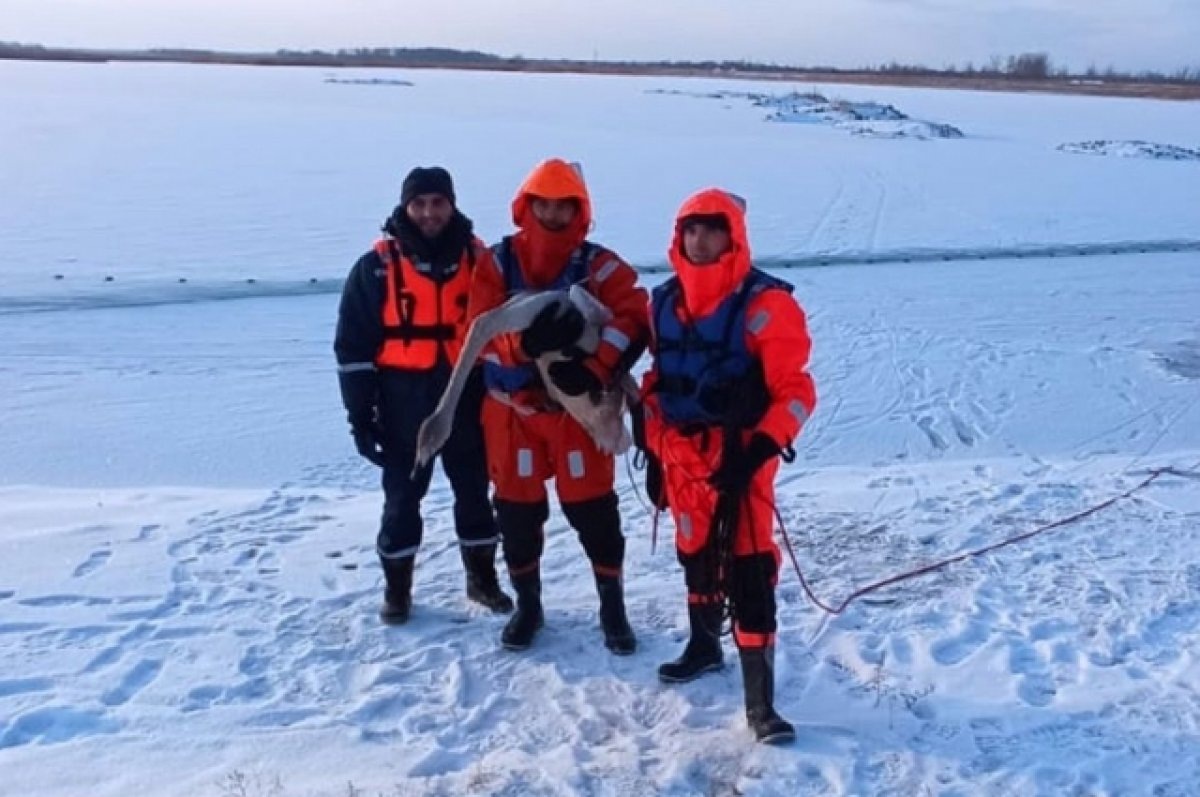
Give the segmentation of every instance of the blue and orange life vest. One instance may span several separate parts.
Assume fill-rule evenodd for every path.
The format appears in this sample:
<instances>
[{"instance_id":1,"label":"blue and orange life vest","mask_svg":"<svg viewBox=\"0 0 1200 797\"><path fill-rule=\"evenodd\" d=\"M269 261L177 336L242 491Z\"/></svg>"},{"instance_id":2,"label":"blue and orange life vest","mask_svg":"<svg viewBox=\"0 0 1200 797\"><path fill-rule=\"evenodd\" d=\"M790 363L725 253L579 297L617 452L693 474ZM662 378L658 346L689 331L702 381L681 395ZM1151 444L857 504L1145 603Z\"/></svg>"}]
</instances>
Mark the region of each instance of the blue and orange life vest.
<instances>
[{"instance_id":1,"label":"blue and orange life vest","mask_svg":"<svg viewBox=\"0 0 1200 797\"><path fill-rule=\"evenodd\" d=\"M658 376L656 387L663 416L668 424L679 427L726 425L733 419L737 426L751 425L765 410L767 396L760 363L751 355L746 346L747 308L752 297L767 289L793 290L793 285L752 268L737 290L724 299L712 313L701 319L681 320L676 309L682 296L679 279L675 276L653 290L651 311L656 333L653 353Z\"/></svg>"}]
</instances>

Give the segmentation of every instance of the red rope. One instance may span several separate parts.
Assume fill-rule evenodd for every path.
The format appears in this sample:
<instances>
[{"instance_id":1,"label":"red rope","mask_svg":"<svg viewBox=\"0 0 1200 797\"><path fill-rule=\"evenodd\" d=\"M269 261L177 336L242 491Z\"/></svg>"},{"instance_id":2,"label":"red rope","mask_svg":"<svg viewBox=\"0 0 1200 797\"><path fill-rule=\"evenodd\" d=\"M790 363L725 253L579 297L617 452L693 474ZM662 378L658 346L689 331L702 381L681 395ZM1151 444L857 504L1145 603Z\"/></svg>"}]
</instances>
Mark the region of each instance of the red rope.
<instances>
[{"instance_id":1,"label":"red rope","mask_svg":"<svg viewBox=\"0 0 1200 797\"><path fill-rule=\"evenodd\" d=\"M775 515L780 524L787 550L802 586L808 596L819 608L832 615L841 614L852 601L891 585L939 570L966 559L976 557L1028 539L1044 532L1076 522L1110 507L1119 501L1129 498L1149 485L1165 473L1178 473L1172 468L1159 468L1151 471L1150 475L1136 486L1099 504L1069 516L1043 525L1029 531L981 548L970 550L946 559L869 584L853 592L835 608L830 608L815 595L802 572L786 529L776 507Z\"/></svg>"}]
</instances>

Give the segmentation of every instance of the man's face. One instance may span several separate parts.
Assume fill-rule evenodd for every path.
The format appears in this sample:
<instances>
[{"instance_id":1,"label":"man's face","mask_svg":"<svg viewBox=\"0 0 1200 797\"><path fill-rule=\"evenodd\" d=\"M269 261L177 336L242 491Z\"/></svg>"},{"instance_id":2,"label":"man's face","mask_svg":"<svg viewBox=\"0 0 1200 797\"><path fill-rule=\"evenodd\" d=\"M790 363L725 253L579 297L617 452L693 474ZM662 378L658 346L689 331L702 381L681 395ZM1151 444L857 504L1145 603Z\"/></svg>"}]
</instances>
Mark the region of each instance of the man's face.
<instances>
[{"instance_id":1,"label":"man's face","mask_svg":"<svg viewBox=\"0 0 1200 797\"><path fill-rule=\"evenodd\" d=\"M430 239L435 238L444 231L454 214L454 206L447 197L441 194L431 193L418 195L409 201L405 208L406 215L417 228L423 237Z\"/></svg>"},{"instance_id":2,"label":"man's face","mask_svg":"<svg viewBox=\"0 0 1200 797\"><path fill-rule=\"evenodd\" d=\"M533 215L542 226L553 233L567 229L575 219L579 211L578 201L571 199L551 199L540 197L533 197L530 204Z\"/></svg>"},{"instance_id":3,"label":"man's face","mask_svg":"<svg viewBox=\"0 0 1200 797\"><path fill-rule=\"evenodd\" d=\"M731 250L732 246L731 236L728 230L699 221L691 221L684 224L682 230L682 246L686 258L695 265L710 265L717 262L723 255Z\"/></svg>"}]
</instances>

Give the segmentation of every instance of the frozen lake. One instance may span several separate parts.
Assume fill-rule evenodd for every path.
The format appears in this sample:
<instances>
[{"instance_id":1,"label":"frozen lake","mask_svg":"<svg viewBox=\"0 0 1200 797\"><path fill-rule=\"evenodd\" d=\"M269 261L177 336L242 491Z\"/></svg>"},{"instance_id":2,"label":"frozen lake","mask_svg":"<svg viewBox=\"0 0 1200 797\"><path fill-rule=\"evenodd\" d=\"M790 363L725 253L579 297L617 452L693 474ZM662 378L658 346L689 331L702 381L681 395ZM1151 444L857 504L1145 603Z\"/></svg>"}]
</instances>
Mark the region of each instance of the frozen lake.
<instances>
[{"instance_id":1,"label":"frozen lake","mask_svg":"<svg viewBox=\"0 0 1200 797\"><path fill-rule=\"evenodd\" d=\"M1200 322L1200 162L1154 156L1200 145L1200 103L646 78L0 62L0 625L0 770L14 795L323 797L337 795L918 795L1194 795L1200 774ZM602 650L590 578L573 535L555 510L547 527L547 630L525 656L499 650L500 620L466 606L450 524L450 493L439 474L428 498L412 623L387 630L375 618L381 580L372 551L380 501L373 471L354 456L337 397L331 342L339 281L372 241L411 165L441 163L454 171L461 206L491 241L507 232L510 195L533 162L555 154L583 162L597 212L595 235L660 281L674 210L689 191L715 183L749 198L751 239L761 262L792 283L809 316L820 405L780 478L779 509L806 575L828 603L882 577L1037 528L1120 496L1161 466L1176 468L1130 499L1021 544L890 590L831 619L809 603L790 568L781 573L778 706L799 728L796 745L768 750L749 741L736 667L675 689L657 683L654 667L677 654L686 633L683 585L664 516L651 552L652 521L620 464L618 486L629 546L625 579L639 654L615 660ZM767 122L790 92L822 95L831 107ZM961 130L962 139L927 135L940 124Z\"/></svg>"}]
</instances>

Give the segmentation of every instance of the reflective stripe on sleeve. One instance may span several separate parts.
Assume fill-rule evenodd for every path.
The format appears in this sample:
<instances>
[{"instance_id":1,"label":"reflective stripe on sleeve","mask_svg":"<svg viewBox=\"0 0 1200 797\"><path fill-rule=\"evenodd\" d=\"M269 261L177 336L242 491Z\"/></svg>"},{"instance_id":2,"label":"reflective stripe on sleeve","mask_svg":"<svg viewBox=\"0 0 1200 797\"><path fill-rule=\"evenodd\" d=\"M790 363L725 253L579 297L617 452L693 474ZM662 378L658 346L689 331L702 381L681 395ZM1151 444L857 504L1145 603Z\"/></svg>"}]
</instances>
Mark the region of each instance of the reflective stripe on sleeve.
<instances>
[{"instance_id":1,"label":"reflective stripe on sleeve","mask_svg":"<svg viewBox=\"0 0 1200 797\"><path fill-rule=\"evenodd\" d=\"M802 425L806 423L809 417L809 413L803 403L799 400L793 399L789 404L789 411L794 418Z\"/></svg>"},{"instance_id":2,"label":"reflective stripe on sleeve","mask_svg":"<svg viewBox=\"0 0 1200 797\"><path fill-rule=\"evenodd\" d=\"M769 322L771 317L769 312L765 310L759 310L748 322L747 327L752 334L757 335L766 327Z\"/></svg>"},{"instance_id":3,"label":"reflective stripe on sleeve","mask_svg":"<svg viewBox=\"0 0 1200 797\"><path fill-rule=\"evenodd\" d=\"M596 273L593 278L596 283L601 283L611 276L622 263L617 259L612 258L603 266Z\"/></svg>"},{"instance_id":4,"label":"reflective stripe on sleeve","mask_svg":"<svg viewBox=\"0 0 1200 797\"><path fill-rule=\"evenodd\" d=\"M609 343L622 352L626 350L630 344L630 339L624 332L614 327L609 326L604 328L601 335L601 340Z\"/></svg>"}]
</instances>

